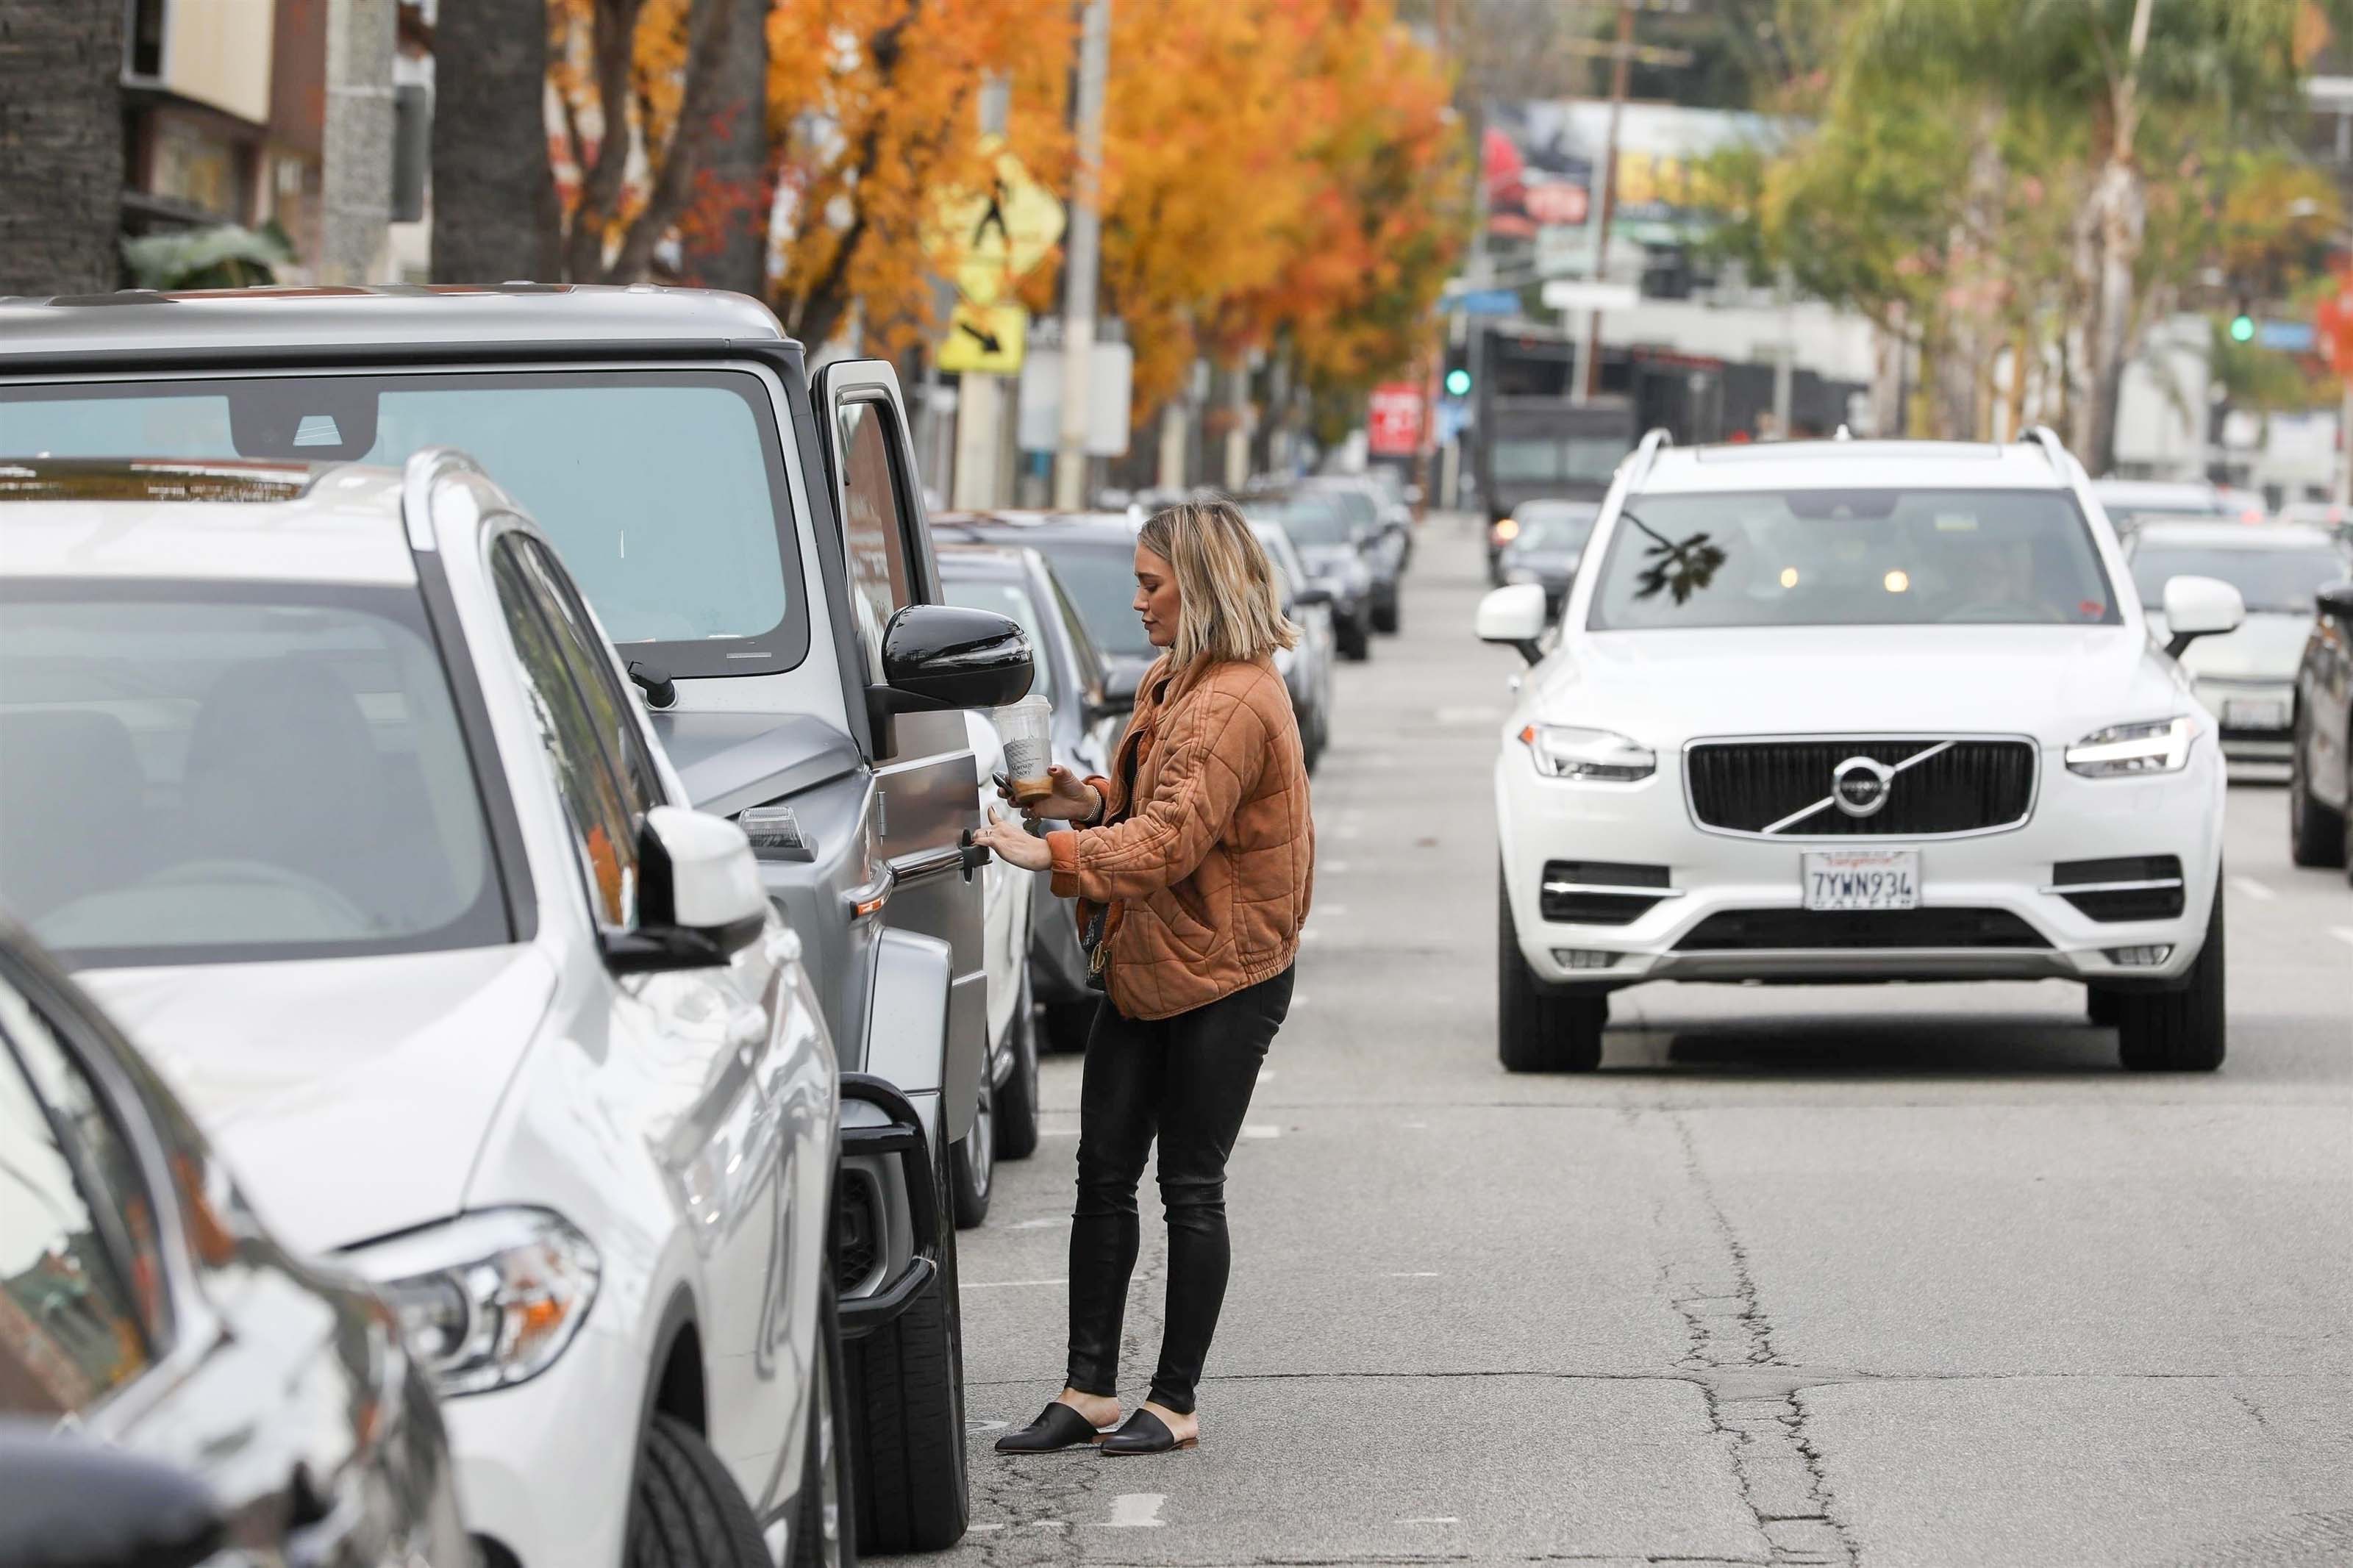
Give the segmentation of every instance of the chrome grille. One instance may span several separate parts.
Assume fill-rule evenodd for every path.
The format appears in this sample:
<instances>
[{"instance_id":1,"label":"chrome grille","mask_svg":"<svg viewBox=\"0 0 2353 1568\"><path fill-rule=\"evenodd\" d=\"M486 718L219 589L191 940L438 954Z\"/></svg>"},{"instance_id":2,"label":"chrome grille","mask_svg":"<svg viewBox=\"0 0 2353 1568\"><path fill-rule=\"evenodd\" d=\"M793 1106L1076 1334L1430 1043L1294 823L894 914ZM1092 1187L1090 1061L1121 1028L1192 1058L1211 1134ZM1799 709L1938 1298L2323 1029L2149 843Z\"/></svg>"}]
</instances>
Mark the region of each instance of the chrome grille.
<instances>
[{"instance_id":1,"label":"chrome grille","mask_svg":"<svg viewBox=\"0 0 2353 1568\"><path fill-rule=\"evenodd\" d=\"M1935 736L1896 737L1873 736L1694 742L1685 752L1686 793L1693 819L1703 827L1727 833L1792 837L1929 837L1989 831L2018 825L2031 813L2036 781L2037 750L2025 739ZM1851 815L1832 800L1832 776L1842 763L1866 758L1885 771L1883 799L1869 815Z\"/></svg>"}]
</instances>

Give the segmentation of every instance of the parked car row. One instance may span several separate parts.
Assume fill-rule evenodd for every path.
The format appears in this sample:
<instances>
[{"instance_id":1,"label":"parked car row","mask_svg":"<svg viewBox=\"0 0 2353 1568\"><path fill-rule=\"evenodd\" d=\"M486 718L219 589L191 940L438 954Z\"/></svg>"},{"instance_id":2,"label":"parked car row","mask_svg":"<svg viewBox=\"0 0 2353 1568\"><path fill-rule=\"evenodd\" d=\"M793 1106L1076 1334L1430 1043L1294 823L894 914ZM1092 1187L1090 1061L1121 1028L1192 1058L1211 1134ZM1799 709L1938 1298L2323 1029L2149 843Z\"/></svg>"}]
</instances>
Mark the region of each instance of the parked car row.
<instances>
[{"instance_id":1,"label":"parked car row","mask_svg":"<svg viewBox=\"0 0 2353 1568\"><path fill-rule=\"evenodd\" d=\"M950 597L922 510L896 377L880 362L837 362L815 376L762 306L699 290L512 288L265 291L0 304L0 898L72 981L12 938L0 960L0 1111L17 1129L5 1181L39 1190L0 1209L0 1389L45 1436L27 1465L169 1489L160 1462L216 1506L172 1515L231 1544L307 1562L824 1563L955 1542L968 1516L954 1218L973 1214L996 1150L1018 1143L1026 999L991 987L991 954L1030 949L1026 896L966 842L983 795L972 714L1029 691L1038 663L1020 618Z\"/></svg>"}]
</instances>

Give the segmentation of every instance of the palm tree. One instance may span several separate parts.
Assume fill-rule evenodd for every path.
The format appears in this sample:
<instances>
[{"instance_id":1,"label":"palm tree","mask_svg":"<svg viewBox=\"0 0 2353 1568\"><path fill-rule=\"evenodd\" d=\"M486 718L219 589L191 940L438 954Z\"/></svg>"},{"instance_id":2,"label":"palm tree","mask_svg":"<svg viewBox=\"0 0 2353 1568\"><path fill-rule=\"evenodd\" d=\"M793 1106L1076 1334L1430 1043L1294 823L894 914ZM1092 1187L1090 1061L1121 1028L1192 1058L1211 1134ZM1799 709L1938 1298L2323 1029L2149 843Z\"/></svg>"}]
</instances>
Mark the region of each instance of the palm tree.
<instances>
[{"instance_id":1,"label":"palm tree","mask_svg":"<svg viewBox=\"0 0 2353 1568\"><path fill-rule=\"evenodd\" d=\"M117 0L61 5L53 0L0 0L0 295L101 292L116 288L122 184L121 78L124 61L125 6Z\"/></svg>"}]
</instances>

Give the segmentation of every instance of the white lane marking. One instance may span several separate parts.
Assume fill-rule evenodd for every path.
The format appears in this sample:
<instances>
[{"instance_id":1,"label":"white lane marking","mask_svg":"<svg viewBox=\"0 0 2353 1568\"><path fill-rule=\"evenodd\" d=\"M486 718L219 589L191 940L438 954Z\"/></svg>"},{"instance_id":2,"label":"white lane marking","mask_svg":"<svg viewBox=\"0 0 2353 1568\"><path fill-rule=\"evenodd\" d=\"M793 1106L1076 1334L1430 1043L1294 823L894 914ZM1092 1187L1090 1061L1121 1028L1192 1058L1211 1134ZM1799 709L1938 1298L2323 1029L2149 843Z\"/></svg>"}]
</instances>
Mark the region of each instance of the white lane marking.
<instances>
[{"instance_id":1,"label":"white lane marking","mask_svg":"<svg viewBox=\"0 0 2353 1568\"><path fill-rule=\"evenodd\" d=\"M1499 721L1506 716L1508 710L1494 706L1452 706L1438 708L1434 715L1437 723L1450 725L1475 725Z\"/></svg>"},{"instance_id":2,"label":"white lane marking","mask_svg":"<svg viewBox=\"0 0 2353 1568\"><path fill-rule=\"evenodd\" d=\"M1315 871L1324 874L1346 874L1352 868L1351 863L1345 860L1318 860L1315 865Z\"/></svg>"},{"instance_id":3,"label":"white lane marking","mask_svg":"<svg viewBox=\"0 0 2353 1568\"><path fill-rule=\"evenodd\" d=\"M1348 912L1348 906L1343 904L1320 902L1314 906L1313 914L1337 918L1345 916Z\"/></svg>"},{"instance_id":4,"label":"white lane marking","mask_svg":"<svg viewBox=\"0 0 2353 1568\"><path fill-rule=\"evenodd\" d=\"M1241 1131L1241 1135L1248 1139L1271 1139L1281 1137L1282 1131L1282 1126L1274 1124L1246 1124Z\"/></svg>"},{"instance_id":5,"label":"white lane marking","mask_svg":"<svg viewBox=\"0 0 2353 1568\"><path fill-rule=\"evenodd\" d=\"M1273 1080L1276 1075L1275 1068L1261 1067L1257 1073L1256 1081L1261 1084L1267 1083Z\"/></svg>"},{"instance_id":6,"label":"white lane marking","mask_svg":"<svg viewBox=\"0 0 2353 1568\"><path fill-rule=\"evenodd\" d=\"M1056 1286L1068 1284L1067 1277L1059 1278L994 1281L960 1281L960 1288L966 1290L978 1289Z\"/></svg>"},{"instance_id":7,"label":"white lane marking","mask_svg":"<svg viewBox=\"0 0 2353 1568\"><path fill-rule=\"evenodd\" d=\"M1040 1529L1068 1530L1070 1526L1068 1521L1047 1519L1029 1521L1028 1528Z\"/></svg>"},{"instance_id":8,"label":"white lane marking","mask_svg":"<svg viewBox=\"0 0 2353 1568\"><path fill-rule=\"evenodd\" d=\"M2340 941L2353 945L2353 927L2330 927L2329 934Z\"/></svg>"},{"instance_id":9,"label":"white lane marking","mask_svg":"<svg viewBox=\"0 0 2353 1568\"><path fill-rule=\"evenodd\" d=\"M1010 1426L1008 1420L972 1418L967 1421L967 1431L982 1434L1004 1429Z\"/></svg>"},{"instance_id":10,"label":"white lane marking","mask_svg":"<svg viewBox=\"0 0 2353 1568\"><path fill-rule=\"evenodd\" d=\"M1398 1123L1403 1130L1427 1130L1430 1124L1424 1121L1409 1121Z\"/></svg>"},{"instance_id":11,"label":"white lane marking","mask_svg":"<svg viewBox=\"0 0 2353 1568\"><path fill-rule=\"evenodd\" d=\"M1048 1216L1021 1221L988 1228L1018 1231L1065 1227L1073 1223L1069 1216Z\"/></svg>"},{"instance_id":12,"label":"white lane marking","mask_svg":"<svg viewBox=\"0 0 2353 1568\"><path fill-rule=\"evenodd\" d=\"M1301 931L1300 939L1303 942L1319 941L1322 934L1320 929L1313 927L1308 927ZM1295 1005L1296 1000L1295 996L1293 1000Z\"/></svg>"},{"instance_id":13,"label":"white lane marking","mask_svg":"<svg viewBox=\"0 0 2353 1568\"><path fill-rule=\"evenodd\" d=\"M1112 1516L1104 1528L1160 1528L1166 1523L1157 1516L1165 1501L1165 1494L1125 1494L1113 1497L1112 1507Z\"/></svg>"},{"instance_id":14,"label":"white lane marking","mask_svg":"<svg viewBox=\"0 0 2353 1568\"><path fill-rule=\"evenodd\" d=\"M2244 875L2233 875L2230 879L2231 886L2243 895L2259 901L2271 901L2277 897L2275 891L2254 879Z\"/></svg>"},{"instance_id":15,"label":"white lane marking","mask_svg":"<svg viewBox=\"0 0 2353 1568\"><path fill-rule=\"evenodd\" d=\"M1393 1279L1438 1279L1443 1276L1438 1271L1415 1271L1413 1272L1392 1272L1386 1277Z\"/></svg>"},{"instance_id":16,"label":"white lane marking","mask_svg":"<svg viewBox=\"0 0 2353 1568\"><path fill-rule=\"evenodd\" d=\"M968 1533L992 1532L1006 1528L1002 1522L977 1522L968 1524L966 1528Z\"/></svg>"},{"instance_id":17,"label":"white lane marking","mask_svg":"<svg viewBox=\"0 0 2353 1568\"><path fill-rule=\"evenodd\" d=\"M1048 1128L1039 1130L1040 1138L1074 1138L1080 1136L1080 1130L1076 1128L1060 1129Z\"/></svg>"},{"instance_id":18,"label":"white lane marking","mask_svg":"<svg viewBox=\"0 0 2353 1568\"><path fill-rule=\"evenodd\" d=\"M1461 1523L1459 1516L1419 1516L1401 1519L1395 1522L1399 1525L1448 1525Z\"/></svg>"}]
</instances>

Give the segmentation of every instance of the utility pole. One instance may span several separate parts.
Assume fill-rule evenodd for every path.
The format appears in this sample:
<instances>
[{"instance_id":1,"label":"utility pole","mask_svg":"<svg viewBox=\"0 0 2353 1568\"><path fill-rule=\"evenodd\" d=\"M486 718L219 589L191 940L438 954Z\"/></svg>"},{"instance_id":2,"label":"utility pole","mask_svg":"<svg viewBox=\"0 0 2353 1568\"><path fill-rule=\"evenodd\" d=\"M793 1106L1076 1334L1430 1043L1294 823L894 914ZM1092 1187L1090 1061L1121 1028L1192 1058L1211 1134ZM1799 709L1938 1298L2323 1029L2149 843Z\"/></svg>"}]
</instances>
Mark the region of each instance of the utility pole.
<instances>
[{"instance_id":1,"label":"utility pole","mask_svg":"<svg viewBox=\"0 0 2353 1568\"><path fill-rule=\"evenodd\" d=\"M1077 90L1077 162L1067 232L1061 384L1054 493L1055 507L1067 512L1083 509L1086 500L1089 374L1095 337L1100 240L1100 206L1111 0L1086 0Z\"/></svg>"},{"instance_id":2,"label":"utility pole","mask_svg":"<svg viewBox=\"0 0 2353 1568\"><path fill-rule=\"evenodd\" d=\"M332 286L376 282L386 255L391 209L397 6L393 0L331 0L326 9L326 79L322 163L322 221L316 281Z\"/></svg>"},{"instance_id":3,"label":"utility pole","mask_svg":"<svg viewBox=\"0 0 2353 1568\"><path fill-rule=\"evenodd\" d=\"M1616 200L1618 154L1623 108L1630 88L1630 66L1634 53L1633 32L1635 11L1639 0L1620 0L1613 64L1610 105L1603 161L1602 189L1595 250L1594 275L1597 281L1606 280L1609 238ZM1600 378L1600 311L1588 311L1582 392L1588 399L1598 390Z\"/></svg>"}]
</instances>

